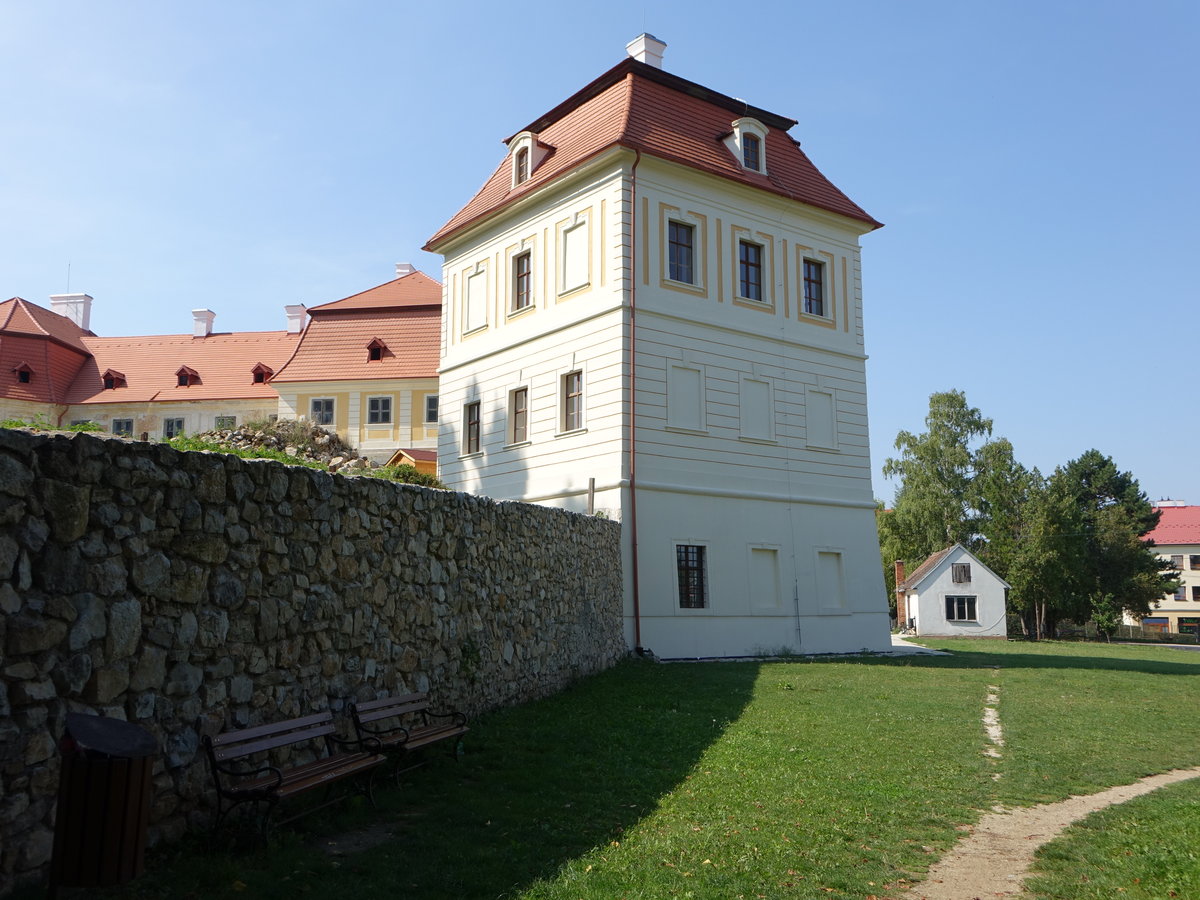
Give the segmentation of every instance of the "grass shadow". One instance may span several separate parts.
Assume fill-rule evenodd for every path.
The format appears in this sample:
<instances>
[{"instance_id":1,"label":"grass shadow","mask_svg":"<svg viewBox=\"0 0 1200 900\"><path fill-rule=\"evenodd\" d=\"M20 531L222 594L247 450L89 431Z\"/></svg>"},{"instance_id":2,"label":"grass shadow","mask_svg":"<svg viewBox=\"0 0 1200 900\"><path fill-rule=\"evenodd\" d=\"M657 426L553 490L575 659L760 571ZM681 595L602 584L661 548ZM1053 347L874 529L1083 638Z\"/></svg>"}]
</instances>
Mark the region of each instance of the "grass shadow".
<instances>
[{"instance_id":1,"label":"grass shadow","mask_svg":"<svg viewBox=\"0 0 1200 900\"><path fill-rule=\"evenodd\" d=\"M1102 645L1112 647L1114 655L1100 655L1082 648L1088 646L1073 642L1043 642L1036 644L1024 642L1011 642L978 647L963 647L964 640L956 643L928 642L931 648L949 650L950 656L917 655L896 657L878 656L865 656L853 658L857 662L870 665L913 666L932 668L975 668L1002 667L1008 669L1085 669L1160 674L1200 676L1200 653L1194 663L1166 661L1122 655L1118 645ZM1045 647L1044 652L1031 652L1024 648Z\"/></svg>"}]
</instances>

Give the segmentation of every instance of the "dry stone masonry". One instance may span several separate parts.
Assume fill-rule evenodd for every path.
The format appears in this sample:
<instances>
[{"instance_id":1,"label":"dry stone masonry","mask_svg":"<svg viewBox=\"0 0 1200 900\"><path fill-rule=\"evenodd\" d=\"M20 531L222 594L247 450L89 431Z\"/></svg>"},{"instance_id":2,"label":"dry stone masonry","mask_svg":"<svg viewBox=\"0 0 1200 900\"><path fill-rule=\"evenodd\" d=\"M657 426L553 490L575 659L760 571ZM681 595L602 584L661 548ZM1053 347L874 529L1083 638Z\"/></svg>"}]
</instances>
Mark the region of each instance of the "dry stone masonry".
<instances>
[{"instance_id":1,"label":"dry stone masonry","mask_svg":"<svg viewBox=\"0 0 1200 900\"><path fill-rule=\"evenodd\" d=\"M345 705L350 699L427 689L438 702L474 713L551 694L580 676L607 668L622 655L619 524L563 511L217 454L177 452L167 445L0 429L0 893L43 873L50 856L59 763L56 747L68 711L92 712L136 722L156 734L163 752L155 767L151 841L173 839L209 818L207 775L199 749L201 735Z\"/></svg>"}]
</instances>

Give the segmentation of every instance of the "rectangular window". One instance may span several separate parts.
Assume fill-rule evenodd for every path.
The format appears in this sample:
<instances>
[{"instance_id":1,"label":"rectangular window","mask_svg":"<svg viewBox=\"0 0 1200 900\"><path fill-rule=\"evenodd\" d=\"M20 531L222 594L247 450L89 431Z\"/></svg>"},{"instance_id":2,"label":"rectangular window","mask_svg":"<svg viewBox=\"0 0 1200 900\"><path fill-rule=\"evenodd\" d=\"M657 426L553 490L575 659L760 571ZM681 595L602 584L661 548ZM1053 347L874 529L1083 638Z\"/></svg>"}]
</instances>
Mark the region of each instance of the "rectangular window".
<instances>
[{"instance_id":1,"label":"rectangular window","mask_svg":"<svg viewBox=\"0 0 1200 900\"><path fill-rule=\"evenodd\" d=\"M463 454L479 453L480 449L480 424L481 405L479 401L465 404L463 418L464 423L463 434Z\"/></svg>"},{"instance_id":2,"label":"rectangular window","mask_svg":"<svg viewBox=\"0 0 1200 900\"><path fill-rule=\"evenodd\" d=\"M745 168L758 172L761 168L761 147L760 140L757 136L749 134L744 134L742 139L743 151L743 159Z\"/></svg>"},{"instance_id":3,"label":"rectangular window","mask_svg":"<svg viewBox=\"0 0 1200 900\"><path fill-rule=\"evenodd\" d=\"M22 369L17 371L18 381L21 383L26 384L31 383L31 372L28 370Z\"/></svg>"},{"instance_id":4,"label":"rectangular window","mask_svg":"<svg viewBox=\"0 0 1200 900\"><path fill-rule=\"evenodd\" d=\"M1196 570L1200 569L1200 555L1189 555L1189 565L1192 570Z\"/></svg>"},{"instance_id":5,"label":"rectangular window","mask_svg":"<svg viewBox=\"0 0 1200 900\"><path fill-rule=\"evenodd\" d=\"M321 399L312 399L310 407L310 417L313 423L320 425L328 425L333 423L334 419L334 400L330 398L323 398Z\"/></svg>"},{"instance_id":6,"label":"rectangular window","mask_svg":"<svg viewBox=\"0 0 1200 900\"><path fill-rule=\"evenodd\" d=\"M236 426L236 416L216 416L214 419L214 428L218 430L233 430Z\"/></svg>"},{"instance_id":7,"label":"rectangular window","mask_svg":"<svg viewBox=\"0 0 1200 900\"><path fill-rule=\"evenodd\" d=\"M184 418L165 418L163 421L163 438L170 439L180 436L184 433Z\"/></svg>"},{"instance_id":8,"label":"rectangular window","mask_svg":"<svg viewBox=\"0 0 1200 900\"><path fill-rule=\"evenodd\" d=\"M528 389L523 387L511 391L509 397L509 443L514 444L525 443L528 439Z\"/></svg>"},{"instance_id":9,"label":"rectangular window","mask_svg":"<svg viewBox=\"0 0 1200 900\"><path fill-rule=\"evenodd\" d=\"M748 241L739 241L739 295L746 299L759 301L763 300L762 287L762 246Z\"/></svg>"},{"instance_id":10,"label":"rectangular window","mask_svg":"<svg viewBox=\"0 0 1200 900\"><path fill-rule=\"evenodd\" d=\"M1177 633L1200 635L1200 617L1181 617L1178 618Z\"/></svg>"},{"instance_id":11,"label":"rectangular window","mask_svg":"<svg viewBox=\"0 0 1200 900\"><path fill-rule=\"evenodd\" d=\"M1180 585L1176 590L1173 596L1174 600L1181 602L1186 601L1187 594L1186 593L1186 586Z\"/></svg>"},{"instance_id":12,"label":"rectangular window","mask_svg":"<svg viewBox=\"0 0 1200 900\"><path fill-rule=\"evenodd\" d=\"M133 418L125 418L123 419L113 419L111 429L113 434L117 435L132 436L133 432Z\"/></svg>"},{"instance_id":13,"label":"rectangular window","mask_svg":"<svg viewBox=\"0 0 1200 900\"><path fill-rule=\"evenodd\" d=\"M805 258L804 263L804 312L811 315L824 316L824 263Z\"/></svg>"},{"instance_id":14,"label":"rectangular window","mask_svg":"<svg viewBox=\"0 0 1200 900\"><path fill-rule=\"evenodd\" d=\"M563 411L562 422L562 431L567 432L582 429L583 423L582 372L576 371L563 376L562 383L562 407Z\"/></svg>"},{"instance_id":15,"label":"rectangular window","mask_svg":"<svg viewBox=\"0 0 1200 900\"><path fill-rule=\"evenodd\" d=\"M946 596L946 617L948 621L977 621L977 598L973 596Z\"/></svg>"},{"instance_id":16,"label":"rectangular window","mask_svg":"<svg viewBox=\"0 0 1200 900\"><path fill-rule=\"evenodd\" d=\"M469 332L485 326L487 322L487 271L480 271L466 278L466 316L464 324L464 331Z\"/></svg>"},{"instance_id":17,"label":"rectangular window","mask_svg":"<svg viewBox=\"0 0 1200 900\"><path fill-rule=\"evenodd\" d=\"M439 398L437 394L425 396L425 408L424 421L426 425L436 425L438 421L439 403Z\"/></svg>"},{"instance_id":18,"label":"rectangular window","mask_svg":"<svg viewBox=\"0 0 1200 900\"><path fill-rule=\"evenodd\" d=\"M707 606L706 547L702 545L681 545L676 545L677 576L680 608L687 609L701 609Z\"/></svg>"},{"instance_id":19,"label":"rectangular window","mask_svg":"<svg viewBox=\"0 0 1200 900\"><path fill-rule=\"evenodd\" d=\"M1171 555L1171 563L1174 568L1181 570L1183 569L1183 561L1184 557L1180 554L1181 555Z\"/></svg>"},{"instance_id":20,"label":"rectangular window","mask_svg":"<svg viewBox=\"0 0 1200 900\"><path fill-rule=\"evenodd\" d=\"M532 278L531 253L527 251L516 256L513 260L513 278L512 311L519 311L532 306Z\"/></svg>"},{"instance_id":21,"label":"rectangular window","mask_svg":"<svg viewBox=\"0 0 1200 900\"><path fill-rule=\"evenodd\" d=\"M392 420L392 398L388 396L368 397L367 424L390 424Z\"/></svg>"},{"instance_id":22,"label":"rectangular window","mask_svg":"<svg viewBox=\"0 0 1200 900\"><path fill-rule=\"evenodd\" d=\"M971 567L970 563L956 563L952 565L952 581L955 583L969 583L971 580Z\"/></svg>"},{"instance_id":23,"label":"rectangular window","mask_svg":"<svg viewBox=\"0 0 1200 900\"><path fill-rule=\"evenodd\" d=\"M1191 586L1191 596L1192 602L1200 602L1200 586Z\"/></svg>"},{"instance_id":24,"label":"rectangular window","mask_svg":"<svg viewBox=\"0 0 1200 900\"><path fill-rule=\"evenodd\" d=\"M672 221L669 224L669 278L675 281L690 284L694 284L694 226Z\"/></svg>"}]
</instances>

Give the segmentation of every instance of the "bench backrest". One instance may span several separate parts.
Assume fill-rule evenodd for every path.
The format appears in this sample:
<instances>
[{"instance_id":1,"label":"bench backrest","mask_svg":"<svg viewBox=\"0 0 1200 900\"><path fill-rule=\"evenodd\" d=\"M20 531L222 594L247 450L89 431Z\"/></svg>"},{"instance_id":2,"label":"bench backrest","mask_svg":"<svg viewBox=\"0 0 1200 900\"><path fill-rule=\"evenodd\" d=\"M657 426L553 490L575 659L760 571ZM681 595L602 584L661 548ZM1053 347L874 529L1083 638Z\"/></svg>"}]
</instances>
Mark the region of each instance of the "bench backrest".
<instances>
[{"instance_id":1,"label":"bench backrest","mask_svg":"<svg viewBox=\"0 0 1200 900\"><path fill-rule=\"evenodd\" d=\"M370 701L358 702L352 705L352 713L359 723L369 723L395 717L401 717L411 714L425 712L429 706L428 696L424 693L414 693L405 695L393 696Z\"/></svg>"},{"instance_id":2,"label":"bench backrest","mask_svg":"<svg viewBox=\"0 0 1200 900\"><path fill-rule=\"evenodd\" d=\"M210 739L211 752L216 760L223 761L242 758L256 753L285 747L334 734L335 728L332 712L328 711L290 720L262 725L242 730L223 733Z\"/></svg>"}]
</instances>

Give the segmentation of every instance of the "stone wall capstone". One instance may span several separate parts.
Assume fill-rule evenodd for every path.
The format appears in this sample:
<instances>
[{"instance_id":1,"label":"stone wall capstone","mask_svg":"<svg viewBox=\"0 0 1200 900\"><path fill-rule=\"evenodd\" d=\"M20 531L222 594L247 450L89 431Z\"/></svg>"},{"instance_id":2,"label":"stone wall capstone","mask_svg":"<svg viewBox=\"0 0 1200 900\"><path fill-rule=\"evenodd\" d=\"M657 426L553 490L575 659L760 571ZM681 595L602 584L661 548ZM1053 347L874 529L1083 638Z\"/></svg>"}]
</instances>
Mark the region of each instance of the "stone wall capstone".
<instances>
[{"instance_id":1,"label":"stone wall capstone","mask_svg":"<svg viewBox=\"0 0 1200 900\"><path fill-rule=\"evenodd\" d=\"M58 745L67 712L90 712L135 722L155 733L162 751L155 765L151 841L172 840L209 820L211 808L201 735L343 706L350 700L418 690L471 715L554 693L581 676L608 668L624 655L619 524L558 510L218 454L176 452L170 446L91 436L0 431L0 896L18 882L43 877L51 854L59 765Z\"/></svg>"}]
</instances>

